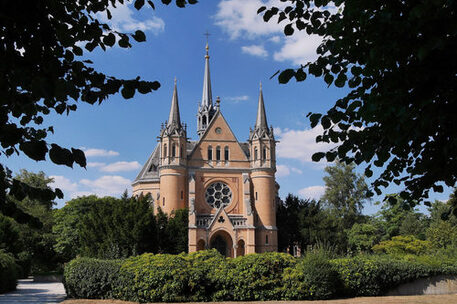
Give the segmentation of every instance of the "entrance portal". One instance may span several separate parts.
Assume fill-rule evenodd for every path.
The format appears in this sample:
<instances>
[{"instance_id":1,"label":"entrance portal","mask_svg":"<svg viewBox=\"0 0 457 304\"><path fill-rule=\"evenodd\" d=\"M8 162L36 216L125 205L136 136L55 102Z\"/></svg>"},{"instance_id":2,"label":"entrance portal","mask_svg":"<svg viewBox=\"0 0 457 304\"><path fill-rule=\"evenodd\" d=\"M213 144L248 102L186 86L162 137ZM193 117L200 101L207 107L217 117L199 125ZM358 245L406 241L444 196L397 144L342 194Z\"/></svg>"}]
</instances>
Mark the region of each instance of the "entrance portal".
<instances>
[{"instance_id":1,"label":"entrance portal","mask_svg":"<svg viewBox=\"0 0 457 304\"><path fill-rule=\"evenodd\" d=\"M215 233L211 239L210 243L210 247L212 250L212 248L216 249L219 253L227 257L233 257L232 250L233 245L232 240L230 236L227 232L223 231L218 231L220 232Z\"/></svg>"}]
</instances>

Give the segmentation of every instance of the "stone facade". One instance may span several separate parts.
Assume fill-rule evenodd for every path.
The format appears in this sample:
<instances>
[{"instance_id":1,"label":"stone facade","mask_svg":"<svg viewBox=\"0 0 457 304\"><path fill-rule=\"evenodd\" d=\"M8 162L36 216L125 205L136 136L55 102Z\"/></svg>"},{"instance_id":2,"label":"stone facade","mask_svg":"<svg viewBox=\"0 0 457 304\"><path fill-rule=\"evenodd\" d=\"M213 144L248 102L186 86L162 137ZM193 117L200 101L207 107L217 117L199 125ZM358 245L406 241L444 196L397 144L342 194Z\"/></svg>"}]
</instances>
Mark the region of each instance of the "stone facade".
<instances>
[{"instance_id":1,"label":"stone facade","mask_svg":"<svg viewBox=\"0 0 457 304\"><path fill-rule=\"evenodd\" d=\"M239 142L231 130L221 111L219 99L213 105L209 67L208 45L206 49L204 79L202 100L197 111L198 122L197 133L200 138L196 141L188 141L186 127L180 120L177 86L175 82L169 118L162 127L156 147L132 185L134 195L151 194L155 209L160 208L170 215L174 209L189 208L189 252L211 248L216 248L226 256L233 257L256 252L277 251L276 204L279 186L275 181L276 161L273 129L267 125L263 94L260 86L258 110L255 126L251 130L248 142Z\"/></svg>"}]
</instances>

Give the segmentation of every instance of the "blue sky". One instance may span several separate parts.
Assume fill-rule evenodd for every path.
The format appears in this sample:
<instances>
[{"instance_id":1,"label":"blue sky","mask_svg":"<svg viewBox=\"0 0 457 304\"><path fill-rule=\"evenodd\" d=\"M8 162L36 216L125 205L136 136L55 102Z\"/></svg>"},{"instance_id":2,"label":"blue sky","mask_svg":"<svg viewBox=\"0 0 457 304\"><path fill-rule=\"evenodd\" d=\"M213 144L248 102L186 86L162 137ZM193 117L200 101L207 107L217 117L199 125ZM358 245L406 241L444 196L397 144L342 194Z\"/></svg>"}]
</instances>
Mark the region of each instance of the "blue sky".
<instances>
[{"instance_id":1,"label":"blue sky","mask_svg":"<svg viewBox=\"0 0 457 304\"><path fill-rule=\"evenodd\" d=\"M56 133L49 137L49 142L56 142L62 146L84 148L88 163L87 170L76 166L72 169L47 162L36 162L19 155L0 160L15 172L22 168L32 171L43 171L55 179L54 186L60 187L65 192L65 200L58 202L58 207L63 206L64 201L79 195L93 194L118 196L126 189L130 189L130 182L134 179L156 144L160 126L168 117L174 77L178 79L178 90L181 118L188 126L188 136L197 140L196 127L197 102L201 99L206 38L203 34L209 30L210 62L213 97L221 96L221 110L239 141L247 141L250 128L255 122L259 83L262 81L268 121L276 130L278 162L277 180L281 185L280 194L283 198L290 192L306 197L319 198L324 189L322 180L325 164L311 163L311 155L328 147L315 144L314 138L320 132L319 128L310 129L308 120L305 116L309 112L323 112L331 106L337 98L345 95L347 89L328 88L323 80L310 77L304 82L280 85L276 78L269 79L278 70L296 66L316 57L314 50L320 39L302 34L286 38L282 32L282 27L275 22L265 23L256 13L262 2L258 0L201 0L198 4L181 9L172 5L166 6L158 4L155 11L146 7L139 12L130 4L113 10L112 27L125 32L133 32L137 29L145 30L147 41L143 43L133 43L132 49L111 48L105 52L98 50L84 55L93 60L95 68L116 77L133 78L140 75L142 79L160 81L161 87L158 91L145 95L136 95L133 99L123 100L120 94L111 98L100 105L90 105L79 103L78 110L68 116L50 115L45 120L45 125L53 125ZM447 200L449 193L448 188L444 194L433 194L433 199ZM371 204L366 206L365 213L373 213L379 208ZM386 193L398 190L390 187Z\"/></svg>"}]
</instances>

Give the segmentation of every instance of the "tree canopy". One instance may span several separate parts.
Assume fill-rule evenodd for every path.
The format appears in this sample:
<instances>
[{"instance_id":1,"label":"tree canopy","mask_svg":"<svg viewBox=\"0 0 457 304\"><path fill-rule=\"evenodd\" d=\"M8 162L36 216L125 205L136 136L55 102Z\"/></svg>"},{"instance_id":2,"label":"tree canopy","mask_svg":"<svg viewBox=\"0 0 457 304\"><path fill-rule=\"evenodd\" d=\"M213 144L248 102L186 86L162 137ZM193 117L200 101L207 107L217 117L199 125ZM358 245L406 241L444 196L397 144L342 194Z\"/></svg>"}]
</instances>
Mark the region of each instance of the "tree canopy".
<instances>
[{"instance_id":1,"label":"tree canopy","mask_svg":"<svg viewBox=\"0 0 457 304\"><path fill-rule=\"evenodd\" d=\"M53 163L72 167L75 163L82 167L86 166L85 154L80 149L60 147L57 143L46 142L47 135L54 132L53 126L42 127L46 116L53 112L60 114L68 114L77 109L78 102L93 104L102 102L110 96L120 92L125 99L132 98L136 92L144 94L157 90L161 85L156 81L145 81L138 77L134 79L121 79L111 75L107 75L94 69L90 60L85 59L85 54L99 48L103 50L116 44L122 48L130 48L132 39L138 42L146 41L146 35L140 29L132 33L122 33L95 18L97 14L103 14L112 19L110 9L119 5L126 5L125 0L90 0L74 1L56 0L34 1L0 1L0 91L0 155L10 156L14 153L23 153L33 160L44 161L47 155ZM0 163L0 212L15 216L16 211L12 205L4 204L6 191L21 200L27 195L32 199L36 198L52 200L57 196L61 198L64 194L59 190L41 189L32 187L13 178L9 170ZM175 0L177 7L184 7L188 4L195 4L197 0ZM145 0L134 0L134 7L139 11L145 4ZM148 0L148 5L154 9L154 1ZM164 4L170 4L173 0L160 0Z\"/></svg>"},{"instance_id":2,"label":"tree canopy","mask_svg":"<svg viewBox=\"0 0 457 304\"><path fill-rule=\"evenodd\" d=\"M272 6L258 8L264 20L284 24L284 35L318 35L323 39L316 51L319 58L312 62L305 62L299 67L282 71L278 76L279 83L288 83L293 77L298 81L304 81L308 74L323 78L328 86L347 87L351 90L346 96L338 100L325 114L309 113L312 128L321 123L324 131L316 141L340 143L337 147L326 152L320 152L313 155L313 160L318 161L324 157L330 162L337 158L346 163L366 164L365 175L371 177L375 166L383 169L372 184L374 191L378 194L392 182L398 185L403 184L405 189L398 194L412 205L427 198L430 190L442 193L443 185L454 186L457 180L457 121L454 117L457 107L457 59L455 50L457 46L457 2L445 0L404 0L382 1L344 0L284 0L280 7Z\"/></svg>"}]
</instances>

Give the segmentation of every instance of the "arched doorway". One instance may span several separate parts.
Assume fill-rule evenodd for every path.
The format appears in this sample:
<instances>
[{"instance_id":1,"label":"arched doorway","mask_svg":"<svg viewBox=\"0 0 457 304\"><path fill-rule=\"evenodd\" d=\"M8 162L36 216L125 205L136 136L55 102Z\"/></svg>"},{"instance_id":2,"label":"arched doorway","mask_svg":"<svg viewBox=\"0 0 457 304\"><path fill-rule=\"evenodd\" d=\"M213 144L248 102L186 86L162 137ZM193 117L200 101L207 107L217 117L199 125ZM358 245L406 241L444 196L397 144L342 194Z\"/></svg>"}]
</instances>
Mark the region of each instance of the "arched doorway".
<instances>
[{"instance_id":1,"label":"arched doorway","mask_svg":"<svg viewBox=\"0 0 457 304\"><path fill-rule=\"evenodd\" d=\"M237 244L237 257L240 256L244 256L245 254L245 244L244 240L239 240Z\"/></svg>"},{"instance_id":2,"label":"arched doorway","mask_svg":"<svg viewBox=\"0 0 457 304\"><path fill-rule=\"evenodd\" d=\"M197 243L197 251L205 250L205 241L202 239L200 239Z\"/></svg>"},{"instance_id":3,"label":"arched doorway","mask_svg":"<svg viewBox=\"0 0 457 304\"><path fill-rule=\"evenodd\" d=\"M213 248L217 250L218 252L227 257L233 257L232 251L233 247L233 244L232 239L228 233L224 231L218 231L211 237L210 246L211 250Z\"/></svg>"}]
</instances>

